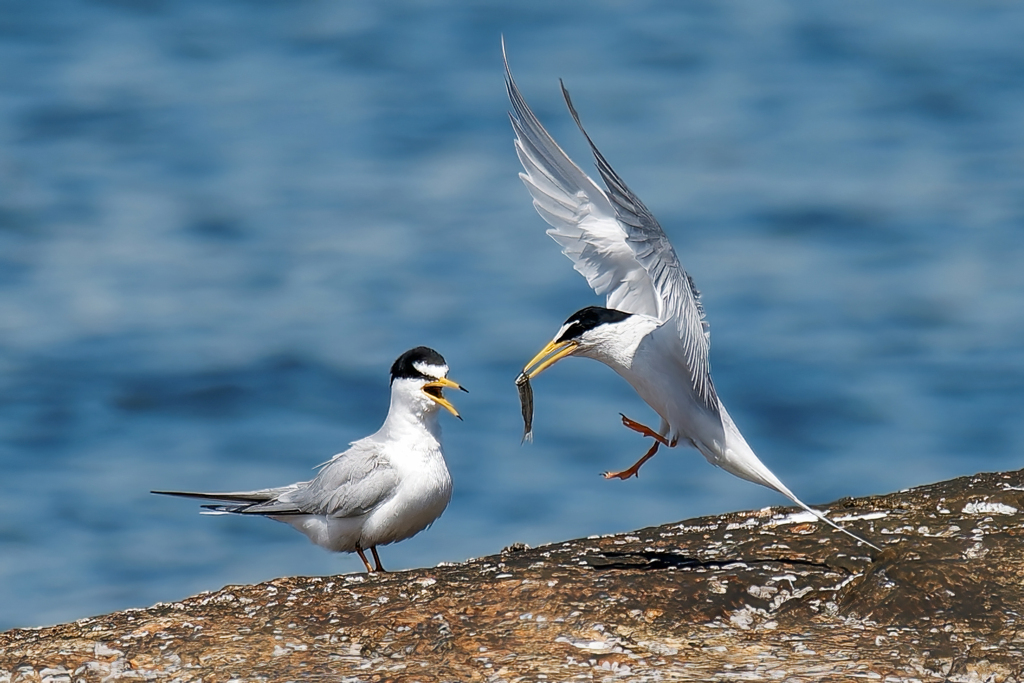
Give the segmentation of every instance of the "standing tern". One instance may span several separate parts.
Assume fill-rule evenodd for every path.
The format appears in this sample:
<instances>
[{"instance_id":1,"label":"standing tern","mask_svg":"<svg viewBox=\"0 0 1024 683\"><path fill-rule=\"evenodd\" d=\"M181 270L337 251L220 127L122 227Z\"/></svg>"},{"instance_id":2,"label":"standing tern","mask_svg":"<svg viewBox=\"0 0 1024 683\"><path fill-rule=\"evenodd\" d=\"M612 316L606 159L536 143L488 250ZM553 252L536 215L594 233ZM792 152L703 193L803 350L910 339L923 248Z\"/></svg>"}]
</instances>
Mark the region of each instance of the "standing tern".
<instances>
[{"instance_id":1,"label":"standing tern","mask_svg":"<svg viewBox=\"0 0 1024 683\"><path fill-rule=\"evenodd\" d=\"M505 56L506 89L513 109L510 115L518 157L525 171L519 174L533 198L533 206L550 227L547 231L598 295L606 296L606 307L589 306L571 315L553 338L526 366L516 383L522 385L570 354L599 360L621 375L662 419L657 431L622 416L623 425L655 440L649 451L627 470L604 473L605 478L629 479L662 447L683 444L695 447L709 462L738 477L779 492L818 519L874 549L880 548L857 536L802 502L763 464L744 439L716 393L709 367L710 335L699 293L657 220L614 171L584 129L563 83L561 89L570 113L588 143L607 191L603 190L572 161L540 123L515 84Z\"/></svg>"},{"instance_id":2,"label":"standing tern","mask_svg":"<svg viewBox=\"0 0 1024 683\"><path fill-rule=\"evenodd\" d=\"M442 395L443 388L466 390L446 377L449 369L442 355L430 348L421 346L403 353L391 367L391 395L389 411L383 425L376 433L351 443L349 448L322 465L315 479L281 487L244 492L206 493L155 491L151 493L221 501L228 504L202 505L215 514L259 515L290 524L318 545L335 552L357 552L368 572L384 571L376 547L407 539L433 524L449 504L453 485L443 454L438 412L442 407L461 419L453 405ZM366 549L371 552L377 566L372 569L365 554Z\"/></svg>"}]
</instances>

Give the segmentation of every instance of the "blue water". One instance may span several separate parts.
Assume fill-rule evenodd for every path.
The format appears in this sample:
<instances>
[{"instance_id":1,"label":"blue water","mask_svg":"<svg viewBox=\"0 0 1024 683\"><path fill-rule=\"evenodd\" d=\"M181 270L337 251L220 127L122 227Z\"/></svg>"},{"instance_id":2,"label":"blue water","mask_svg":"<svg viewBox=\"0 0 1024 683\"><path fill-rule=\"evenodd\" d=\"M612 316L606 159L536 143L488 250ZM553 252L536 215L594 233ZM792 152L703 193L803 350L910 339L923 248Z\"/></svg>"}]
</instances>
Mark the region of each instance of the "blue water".
<instances>
[{"instance_id":1,"label":"blue water","mask_svg":"<svg viewBox=\"0 0 1024 683\"><path fill-rule=\"evenodd\" d=\"M471 394L454 397L466 421L444 420L455 493L450 508L431 530L381 552L388 568L427 566L495 552L512 542L540 543L785 502L781 497L710 467L694 450L664 451L630 482L606 482L596 475L631 463L648 444L618 424L618 412L649 422L653 415L612 371L592 361L566 361L537 381L536 442L523 447L514 376L573 310L599 302L547 235L518 178L502 78L499 37L504 32L518 82L539 116L574 157L591 167L557 89L564 78L591 133L616 169L659 217L702 292L712 330L712 363L719 394L761 458L808 503L891 490L978 471L1021 467L1024 450L1024 7L1011 3L891 2L379 3L20 0L0 12L0 628L48 624L272 577L357 571L359 559L326 553L286 527L265 520L201 517L194 502L151 496L150 488L239 489L289 483L380 424L388 404L387 367L400 352L422 343L438 348Z\"/></svg>"}]
</instances>

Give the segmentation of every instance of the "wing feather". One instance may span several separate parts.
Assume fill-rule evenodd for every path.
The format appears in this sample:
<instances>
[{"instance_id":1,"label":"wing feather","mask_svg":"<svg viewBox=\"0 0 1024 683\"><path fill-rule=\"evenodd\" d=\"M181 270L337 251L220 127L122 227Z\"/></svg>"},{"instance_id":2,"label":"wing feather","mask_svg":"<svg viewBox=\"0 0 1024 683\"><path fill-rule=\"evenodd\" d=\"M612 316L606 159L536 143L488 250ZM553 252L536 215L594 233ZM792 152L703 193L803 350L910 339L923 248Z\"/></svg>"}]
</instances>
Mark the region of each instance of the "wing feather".
<instances>
[{"instance_id":1,"label":"wing feather","mask_svg":"<svg viewBox=\"0 0 1024 683\"><path fill-rule=\"evenodd\" d=\"M571 115L590 146L598 171L607 189L606 193L567 156L539 122L513 80L506 56L505 61L506 87L513 110L510 117L516 138L515 145L524 172L519 174L532 195L535 209L551 227L547 231L598 295L605 295L607 307L630 313L645 314L676 326L692 387L698 399L712 412L718 411L718 398L711 378L709 362L710 332L699 293L688 273L683 269L672 246L657 220L612 168L584 129L564 84L561 89Z\"/></svg>"},{"instance_id":2,"label":"wing feather","mask_svg":"<svg viewBox=\"0 0 1024 683\"><path fill-rule=\"evenodd\" d=\"M282 497L281 501L291 503L304 512L339 518L358 516L368 513L393 496L399 480L396 472L390 462L382 453L380 444L369 438L354 442L348 450L337 455L323 467L313 480Z\"/></svg>"},{"instance_id":3,"label":"wing feather","mask_svg":"<svg viewBox=\"0 0 1024 683\"><path fill-rule=\"evenodd\" d=\"M337 455L325 464L313 480L276 488L245 492L211 493L164 491L152 491L159 494L219 501L225 504L203 505L204 508L227 513L277 516L311 514L340 518L360 516L369 512L393 496L398 483L398 476L388 459L381 454L379 445L370 439L363 439L353 443L349 449Z\"/></svg>"},{"instance_id":4,"label":"wing feather","mask_svg":"<svg viewBox=\"0 0 1024 683\"><path fill-rule=\"evenodd\" d=\"M513 110L509 116L516 137L515 147L524 171L520 176L533 198L534 207L550 226L547 232L562 248L563 252L598 294L606 297L606 306L622 311L657 316L659 307L656 293L649 279L626 242L626 235L616 217L616 211L608 197L564 152L540 123L525 101L514 81L506 61L506 87Z\"/></svg>"}]
</instances>

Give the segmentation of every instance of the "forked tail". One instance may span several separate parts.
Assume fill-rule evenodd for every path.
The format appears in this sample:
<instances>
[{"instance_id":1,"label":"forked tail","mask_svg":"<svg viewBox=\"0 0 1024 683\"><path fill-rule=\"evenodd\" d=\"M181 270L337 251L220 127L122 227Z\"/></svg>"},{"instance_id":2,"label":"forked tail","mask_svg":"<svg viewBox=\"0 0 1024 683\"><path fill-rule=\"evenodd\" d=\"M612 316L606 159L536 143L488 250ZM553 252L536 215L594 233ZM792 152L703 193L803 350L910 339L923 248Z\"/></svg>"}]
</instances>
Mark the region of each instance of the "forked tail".
<instances>
[{"instance_id":1,"label":"forked tail","mask_svg":"<svg viewBox=\"0 0 1024 683\"><path fill-rule=\"evenodd\" d=\"M840 531L857 541L864 544L877 551L881 552L882 549L877 546L858 536L841 525L829 519L822 513L812 508L801 501L784 487L779 488L777 487L772 487L785 495L798 506L815 516L819 520Z\"/></svg>"},{"instance_id":2,"label":"forked tail","mask_svg":"<svg viewBox=\"0 0 1024 683\"><path fill-rule=\"evenodd\" d=\"M220 501L220 504L209 504L200 506L205 510L211 511L200 514L251 514L269 516L279 516L303 514L293 503L279 501L278 496L290 490L293 487L282 487L275 489L265 489L256 491L212 493L176 491L150 491L154 494L174 496L204 500Z\"/></svg>"},{"instance_id":3,"label":"forked tail","mask_svg":"<svg viewBox=\"0 0 1024 683\"><path fill-rule=\"evenodd\" d=\"M775 490L784 495L799 507L813 515L819 520L859 542L877 551L882 551L879 547L860 537L839 524L829 519L822 513L810 507L794 495L751 451L749 457L756 461L756 466L752 467L750 462L744 462L742 467L735 467L736 462L724 462L719 465L739 477Z\"/></svg>"},{"instance_id":4,"label":"forked tail","mask_svg":"<svg viewBox=\"0 0 1024 683\"><path fill-rule=\"evenodd\" d=\"M726 446L724 455L706 452L703 448L699 450L714 464L739 477L775 490L787 497L799 507L815 516L819 520L859 542L879 552L881 548L858 536L841 525L829 519L822 513L810 507L794 495L760 460L745 441L722 406L721 412L725 429Z\"/></svg>"}]
</instances>

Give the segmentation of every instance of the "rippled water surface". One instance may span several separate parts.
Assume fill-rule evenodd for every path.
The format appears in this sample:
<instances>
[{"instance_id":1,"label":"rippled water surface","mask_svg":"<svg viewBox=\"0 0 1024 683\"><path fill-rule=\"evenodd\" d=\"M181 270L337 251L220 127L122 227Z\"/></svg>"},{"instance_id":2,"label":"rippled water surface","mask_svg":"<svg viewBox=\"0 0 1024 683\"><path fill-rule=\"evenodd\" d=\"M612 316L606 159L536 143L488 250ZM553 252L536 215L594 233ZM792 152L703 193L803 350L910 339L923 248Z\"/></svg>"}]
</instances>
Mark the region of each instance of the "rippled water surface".
<instances>
[{"instance_id":1,"label":"rippled water surface","mask_svg":"<svg viewBox=\"0 0 1024 683\"><path fill-rule=\"evenodd\" d=\"M502 80L499 37L504 33L519 86L552 133L589 170L586 150L560 99L557 78L563 77L589 130L612 164L659 218L699 287L712 325L712 361L718 392L760 457L808 503L886 491L962 474L1021 466L1024 394L1024 10L1015 4L923 2L477 3L35 2L20 0L0 10L0 531L0 628L47 624L287 574L325 574L360 570L359 559L321 551L286 526L262 520L199 516L195 502L152 497L150 488L244 489L308 479L312 467L378 427L387 409L387 367L401 351L423 343L439 349L470 394L454 397L466 421L444 420L455 493L449 510L428 532L381 552L388 568L423 566L491 553L516 540L534 544L785 502L780 496L713 469L694 450L663 451L631 482L604 482L597 473L629 465L648 445L618 424L618 413L656 421L627 385L597 362L568 360L536 381L536 443L523 447L514 376L573 310L599 302L548 237L519 180Z\"/></svg>"}]
</instances>

